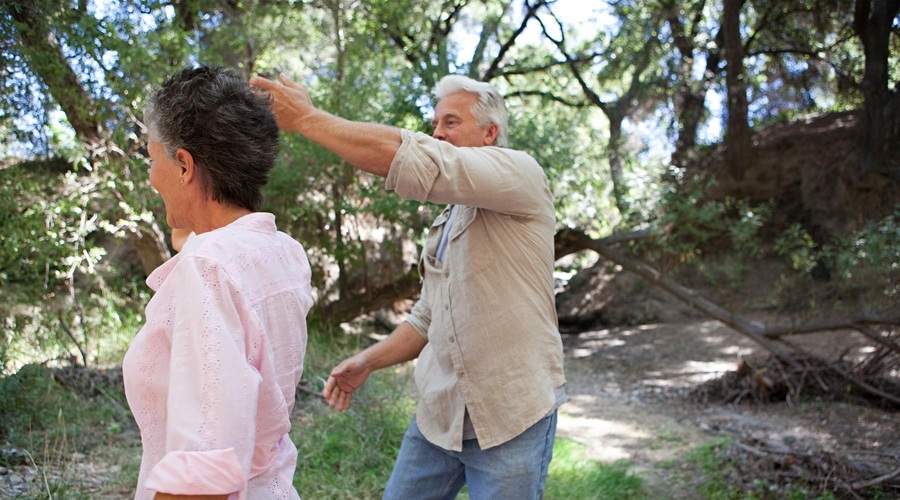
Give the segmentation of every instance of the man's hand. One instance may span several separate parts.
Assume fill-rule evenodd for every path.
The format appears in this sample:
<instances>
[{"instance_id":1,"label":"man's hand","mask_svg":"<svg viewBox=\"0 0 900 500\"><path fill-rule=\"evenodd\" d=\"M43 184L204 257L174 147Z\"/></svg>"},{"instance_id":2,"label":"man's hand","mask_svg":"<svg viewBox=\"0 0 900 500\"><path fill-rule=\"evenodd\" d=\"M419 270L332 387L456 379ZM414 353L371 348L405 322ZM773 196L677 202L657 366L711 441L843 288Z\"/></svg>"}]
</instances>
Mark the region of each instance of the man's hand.
<instances>
[{"instance_id":1,"label":"man's hand","mask_svg":"<svg viewBox=\"0 0 900 500\"><path fill-rule=\"evenodd\" d=\"M338 366L333 369L323 389L323 395L328 401L330 407L342 412L349 408L353 393L364 383L371 372L368 368L364 355L359 354L341 362Z\"/></svg>"},{"instance_id":2,"label":"man's hand","mask_svg":"<svg viewBox=\"0 0 900 500\"><path fill-rule=\"evenodd\" d=\"M272 98L271 108L281 129L290 132L301 133L300 128L303 121L308 115L316 110L306 89L294 82L282 73L279 77L280 83L258 76L250 79L250 84L270 94Z\"/></svg>"}]
</instances>

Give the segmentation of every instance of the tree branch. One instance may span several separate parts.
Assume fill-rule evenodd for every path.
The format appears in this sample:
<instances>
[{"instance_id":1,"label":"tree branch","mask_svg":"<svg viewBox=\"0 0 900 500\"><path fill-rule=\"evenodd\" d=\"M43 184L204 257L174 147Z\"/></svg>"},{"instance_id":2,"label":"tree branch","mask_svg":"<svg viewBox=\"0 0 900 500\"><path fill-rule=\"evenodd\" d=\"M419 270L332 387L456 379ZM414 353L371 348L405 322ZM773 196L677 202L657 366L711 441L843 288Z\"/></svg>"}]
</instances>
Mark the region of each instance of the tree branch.
<instances>
[{"instance_id":1,"label":"tree branch","mask_svg":"<svg viewBox=\"0 0 900 500\"><path fill-rule=\"evenodd\" d=\"M527 9L526 14L519 27L501 47L500 50L488 69L481 78L484 81L489 81L494 77L500 63L506 55L510 48L514 45L516 40L526 28L528 23L532 18L536 17L536 11L547 3L543 0L539 0L534 6L526 2Z\"/></svg>"},{"instance_id":2,"label":"tree branch","mask_svg":"<svg viewBox=\"0 0 900 500\"><path fill-rule=\"evenodd\" d=\"M570 107L581 108L591 106L591 103L572 101L556 95L551 92L540 91L536 90L520 90L506 94L506 97L517 97L536 96L555 101Z\"/></svg>"},{"instance_id":3,"label":"tree branch","mask_svg":"<svg viewBox=\"0 0 900 500\"><path fill-rule=\"evenodd\" d=\"M603 257L614 262L620 266L668 292L688 305L712 318L716 319L753 340L771 352L780 360L793 368L799 370L803 368L779 346L765 336L765 325L740 317L703 297L696 291L683 286L650 266L636 259L627 256L623 253L612 248L608 245L576 231L567 228L562 231L567 239L581 243L583 247L593 250Z\"/></svg>"}]
</instances>

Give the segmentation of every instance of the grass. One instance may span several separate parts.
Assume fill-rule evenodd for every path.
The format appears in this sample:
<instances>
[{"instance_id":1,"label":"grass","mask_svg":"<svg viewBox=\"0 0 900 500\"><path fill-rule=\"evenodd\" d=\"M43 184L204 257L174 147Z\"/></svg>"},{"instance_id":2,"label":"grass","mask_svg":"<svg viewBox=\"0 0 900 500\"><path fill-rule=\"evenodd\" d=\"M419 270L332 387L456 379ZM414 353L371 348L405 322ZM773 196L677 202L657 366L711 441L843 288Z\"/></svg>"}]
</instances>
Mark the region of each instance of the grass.
<instances>
[{"instance_id":1,"label":"grass","mask_svg":"<svg viewBox=\"0 0 900 500\"><path fill-rule=\"evenodd\" d=\"M584 499L584 500L595 499L625 500L646 498L643 481L629 470L630 466L627 462L621 461L610 464L604 464L586 458L586 447L582 444L568 439L557 439L554 445L553 458L550 464L547 481L545 498L549 500Z\"/></svg>"},{"instance_id":2,"label":"grass","mask_svg":"<svg viewBox=\"0 0 900 500\"><path fill-rule=\"evenodd\" d=\"M52 375L50 368L29 364L14 374L0 378L0 467L12 468L34 479L28 490L17 493L16 498L29 499L47 498L98 499L132 497L140 462L140 446L137 431L127 407L120 380L105 377L106 384L81 384L76 387L63 387ZM380 498L415 405L410 366L376 372L354 398L351 409L341 414L329 408L319 396L299 391L291 437L299 450L294 485L304 498L337 500ZM570 440L557 439L546 485L546 499L642 499L643 484L624 461L607 465L587 459L585 446ZM368 340L356 335L334 335L326 331L311 331L303 385L316 393L330 370L340 360L364 347ZM465 490L458 498L469 498Z\"/></svg>"},{"instance_id":3,"label":"grass","mask_svg":"<svg viewBox=\"0 0 900 500\"><path fill-rule=\"evenodd\" d=\"M394 459L414 408L410 395L411 373L407 367L375 372L354 396L350 410L340 413L328 407L321 398L306 394L296 402L300 416L294 420L291 436L298 449L298 463L293 484L304 498L343 499L380 498L385 483L392 469ZM311 335L303 380L312 381L312 389L319 392L330 370L341 360L363 348L359 336L337 336L324 332L316 332Z\"/></svg>"}]
</instances>

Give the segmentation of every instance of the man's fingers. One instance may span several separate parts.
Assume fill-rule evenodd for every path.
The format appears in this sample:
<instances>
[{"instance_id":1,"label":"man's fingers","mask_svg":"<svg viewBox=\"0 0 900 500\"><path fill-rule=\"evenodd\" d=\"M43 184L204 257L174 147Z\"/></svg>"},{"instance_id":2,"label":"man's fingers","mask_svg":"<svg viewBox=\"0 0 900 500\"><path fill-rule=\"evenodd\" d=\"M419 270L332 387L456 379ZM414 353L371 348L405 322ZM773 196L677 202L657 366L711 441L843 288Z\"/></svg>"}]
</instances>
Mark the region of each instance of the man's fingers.
<instances>
[{"instance_id":1,"label":"man's fingers","mask_svg":"<svg viewBox=\"0 0 900 500\"><path fill-rule=\"evenodd\" d=\"M342 392L340 398L338 408L339 411L343 411L348 409L350 405L350 401L352 397L352 393Z\"/></svg>"},{"instance_id":2,"label":"man's fingers","mask_svg":"<svg viewBox=\"0 0 900 500\"><path fill-rule=\"evenodd\" d=\"M289 78L283 73L279 73L279 79L283 85L290 88L301 89L302 87L298 84L293 81Z\"/></svg>"},{"instance_id":3,"label":"man's fingers","mask_svg":"<svg viewBox=\"0 0 900 500\"><path fill-rule=\"evenodd\" d=\"M276 83L266 78L258 76L254 76L249 81L250 85L260 88L267 91L273 89Z\"/></svg>"},{"instance_id":4,"label":"man's fingers","mask_svg":"<svg viewBox=\"0 0 900 500\"><path fill-rule=\"evenodd\" d=\"M327 380L325 385L323 389L323 396L327 399L331 398L332 391L335 385L335 380L333 377L329 377Z\"/></svg>"}]
</instances>

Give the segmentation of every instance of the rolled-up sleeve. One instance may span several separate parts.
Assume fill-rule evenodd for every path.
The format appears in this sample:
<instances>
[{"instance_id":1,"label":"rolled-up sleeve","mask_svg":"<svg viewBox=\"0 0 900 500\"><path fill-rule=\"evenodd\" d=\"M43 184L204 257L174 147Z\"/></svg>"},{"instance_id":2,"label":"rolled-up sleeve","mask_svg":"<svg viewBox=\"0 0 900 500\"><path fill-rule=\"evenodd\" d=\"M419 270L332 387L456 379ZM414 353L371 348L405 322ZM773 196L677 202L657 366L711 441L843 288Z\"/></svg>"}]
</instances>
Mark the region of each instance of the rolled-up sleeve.
<instances>
[{"instance_id":1,"label":"rolled-up sleeve","mask_svg":"<svg viewBox=\"0 0 900 500\"><path fill-rule=\"evenodd\" d=\"M549 194L549 188L542 168L532 157L523 152L504 148L489 146L475 148L454 146L446 142L437 140L425 134L401 130L402 141L386 178L386 188L392 190L405 199L472 206L512 215L533 215L541 212L542 208L532 200L534 193L545 191Z\"/></svg>"},{"instance_id":2,"label":"rolled-up sleeve","mask_svg":"<svg viewBox=\"0 0 900 500\"><path fill-rule=\"evenodd\" d=\"M203 258L191 258L181 265L173 326L167 402L166 453L151 471L146 483L148 489L173 494L191 495L232 493L242 489L249 479L254 443L256 412L261 376L248 362L246 354L252 327L251 315L233 284L217 263Z\"/></svg>"},{"instance_id":3,"label":"rolled-up sleeve","mask_svg":"<svg viewBox=\"0 0 900 500\"><path fill-rule=\"evenodd\" d=\"M414 305L406 321L413 326L422 337L428 340L428 332L431 322L431 308L427 294L426 287L422 287L421 296Z\"/></svg>"}]
</instances>

